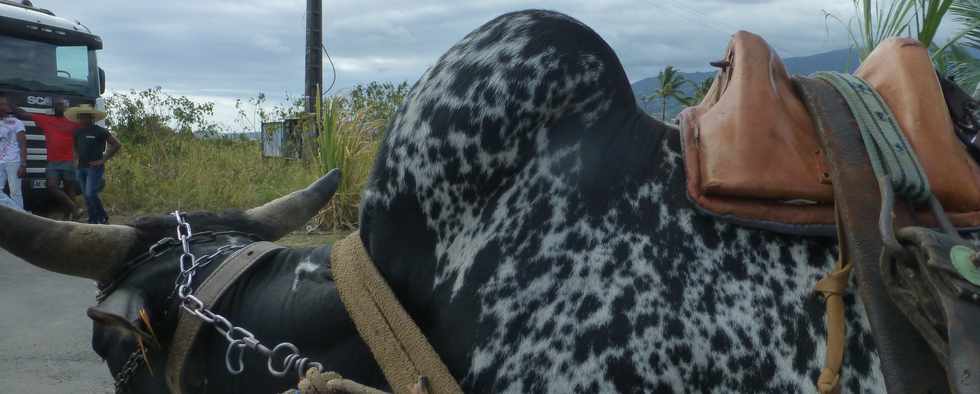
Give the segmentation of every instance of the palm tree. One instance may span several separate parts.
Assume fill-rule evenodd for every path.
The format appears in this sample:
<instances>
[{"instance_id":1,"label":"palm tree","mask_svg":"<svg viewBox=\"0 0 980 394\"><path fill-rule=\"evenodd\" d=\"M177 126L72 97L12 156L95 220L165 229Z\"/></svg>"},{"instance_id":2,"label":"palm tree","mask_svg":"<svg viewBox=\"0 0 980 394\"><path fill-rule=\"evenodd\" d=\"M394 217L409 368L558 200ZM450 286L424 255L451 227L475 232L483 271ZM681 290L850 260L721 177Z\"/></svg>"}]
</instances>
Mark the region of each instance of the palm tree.
<instances>
[{"instance_id":1,"label":"palm tree","mask_svg":"<svg viewBox=\"0 0 980 394\"><path fill-rule=\"evenodd\" d=\"M693 95L690 99L687 105L696 105L702 101L705 97L713 84L714 78L708 78L705 79L698 83L691 83L694 87Z\"/></svg>"},{"instance_id":2,"label":"palm tree","mask_svg":"<svg viewBox=\"0 0 980 394\"><path fill-rule=\"evenodd\" d=\"M672 66L668 66L658 74L659 86L652 96L647 97L647 100L660 99L662 104L662 116L660 120L667 121L667 107L669 99L674 99L681 103L686 103L686 98L681 88L686 81L682 75Z\"/></svg>"}]
</instances>

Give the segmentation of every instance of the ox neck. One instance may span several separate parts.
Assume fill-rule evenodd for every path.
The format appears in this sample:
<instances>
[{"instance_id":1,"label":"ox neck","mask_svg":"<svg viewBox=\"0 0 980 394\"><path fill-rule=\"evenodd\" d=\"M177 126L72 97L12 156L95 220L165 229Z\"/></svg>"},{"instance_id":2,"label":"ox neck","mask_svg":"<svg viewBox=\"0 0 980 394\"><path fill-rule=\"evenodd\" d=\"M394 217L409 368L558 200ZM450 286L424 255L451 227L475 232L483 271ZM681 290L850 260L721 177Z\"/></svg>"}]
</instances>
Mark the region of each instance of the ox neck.
<instances>
[{"instance_id":1,"label":"ox neck","mask_svg":"<svg viewBox=\"0 0 980 394\"><path fill-rule=\"evenodd\" d=\"M167 237L157 241L144 252L125 263L110 276L108 280L98 282L98 290L97 301L101 302L121 283L127 279L133 272L149 263L157 261L163 256L177 253L182 243L171 237ZM190 242L193 246L207 243L224 244L240 243L244 239L250 242L256 242L260 240L258 236L250 233L235 231L223 231L219 232L203 231L192 236Z\"/></svg>"}]
</instances>

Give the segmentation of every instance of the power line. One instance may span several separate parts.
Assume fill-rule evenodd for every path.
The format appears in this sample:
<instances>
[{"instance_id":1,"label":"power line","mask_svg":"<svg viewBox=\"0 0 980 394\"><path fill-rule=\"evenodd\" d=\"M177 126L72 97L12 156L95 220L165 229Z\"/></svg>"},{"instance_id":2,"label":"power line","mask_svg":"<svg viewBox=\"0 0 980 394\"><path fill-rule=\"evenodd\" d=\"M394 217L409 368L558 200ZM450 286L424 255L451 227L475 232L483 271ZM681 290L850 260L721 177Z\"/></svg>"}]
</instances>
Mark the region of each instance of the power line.
<instances>
[{"instance_id":1,"label":"power line","mask_svg":"<svg viewBox=\"0 0 980 394\"><path fill-rule=\"evenodd\" d=\"M715 20L705 23L712 18L707 15L697 10L681 6L675 0L668 0L658 3L653 0L649 0L652 4L659 5L664 5L668 6L669 10L674 11L674 14L682 17L687 20L695 23L701 26L721 33L730 38L736 31L745 29L740 29L723 22ZM789 56L793 53L771 43L768 43L780 53ZM731 30L726 32L716 26L721 26Z\"/></svg>"},{"instance_id":2,"label":"power line","mask_svg":"<svg viewBox=\"0 0 980 394\"><path fill-rule=\"evenodd\" d=\"M729 36L739 29L720 23L715 23L707 24L703 22L709 18L707 16L699 12L681 7L669 0L666 1L657 5L665 5L674 11L675 15L679 15L683 17L691 17L689 18L684 18L699 24L704 27L721 33ZM732 30L724 31L718 28L717 24Z\"/></svg>"},{"instance_id":3,"label":"power line","mask_svg":"<svg viewBox=\"0 0 980 394\"><path fill-rule=\"evenodd\" d=\"M730 36L732 32L726 32L719 29L714 26L704 24L703 20L700 20L696 18L690 18L690 15L683 13L679 13L679 9L672 9L675 14L689 21L720 33L726 36ZM648 0L651 4L659 6L664 4L662 3L658 3L654 0Z\"/></svg>"},{"instance_id":4,"label":"power line","mask_svg":"<svg viewBox=\"0 0 980 394\"><path fill-rule=\"evenodd\" d=\"M327 50L324 45L320 45L331 66L332 81L329 87L322 92L321 96L325 96L329 91L331 91L335 84L337 76L336 69L333 61Z\"/></svg>"}]
</instances>

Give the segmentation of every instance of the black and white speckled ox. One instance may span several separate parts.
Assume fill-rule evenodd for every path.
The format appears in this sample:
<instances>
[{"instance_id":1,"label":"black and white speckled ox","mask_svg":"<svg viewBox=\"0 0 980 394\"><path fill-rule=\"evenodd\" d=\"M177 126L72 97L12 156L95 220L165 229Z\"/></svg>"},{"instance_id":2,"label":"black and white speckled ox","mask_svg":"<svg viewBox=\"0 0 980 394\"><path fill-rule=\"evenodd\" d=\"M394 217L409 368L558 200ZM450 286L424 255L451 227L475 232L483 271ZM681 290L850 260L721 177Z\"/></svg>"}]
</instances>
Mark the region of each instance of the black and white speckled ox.
<instances>
[{"instance_id":1,"label":"black and white speckled ox","mask_svg":"<svg viewBox=\"0 0 980 394\"><path fill-rule=\"evenodd\" d=\"M686 198L678 132L646 116L637 106L620 62L606 43L585 25L564 15L540 10L503 15L466 36L425 73L391 123L363 199L361 236L373 260L467 392L813 392L825 352L822 301L811 292L814 283L833 266L836 249L832 240L785 236L737 227L697 213ZM315 249L286 250L242 280L216 310L268 341L294 340L305 353L347 377L380 386L380 374L342 307L326 267L329 246ZM105 280L115 262L134 256L173 231L173 218L146 218L125 226L92 226L50 222L0 207L0 245L31 262L64 273ZM316 211L336 188L335 174L311 186L299 203L287 198L262 209L239 213L190 215L196 230L237 229L274 239ZM846 296L848 325L843 387L845 392L882 392L884 388L863 308ZM166 264L155 264L130 276L117 292L152 312L160 345L166 349L175 324L172 318L160 318L176 275L176 255ZM267 377L263 359L249 356L244 376L229 376L224 370L222 340L211 333L203 347L210 392L274 392L296 382ZM132 317L96 313L94 345L116 374L142 332ZM163 392L164 351L150 356L158 374L141 369L131 383L138 392Z\"/></svg>"},{"instance_id":2,"label":"black and white speckled ox","mask_svg":"<svg viewBox=\"0 0 980 394\"><path fill-rule=\"evenodd\" d=\"M785 236L737 227L698 213L686 199L679 133L644 114L637 106L624 70L613 51L594 31L575 19L553 12L527 11L503 15L472 32L447 52L417 83L389 128L362 203L361 232L367 250L466 391L478 392L813 392L826 351L822 301L811 291L816 281L833 267L836 249L832 240ZM846 297L848 327L843 386L845 392L884 392L875 351L862 307L850 296Z\"/></svg>"}]
</instances>

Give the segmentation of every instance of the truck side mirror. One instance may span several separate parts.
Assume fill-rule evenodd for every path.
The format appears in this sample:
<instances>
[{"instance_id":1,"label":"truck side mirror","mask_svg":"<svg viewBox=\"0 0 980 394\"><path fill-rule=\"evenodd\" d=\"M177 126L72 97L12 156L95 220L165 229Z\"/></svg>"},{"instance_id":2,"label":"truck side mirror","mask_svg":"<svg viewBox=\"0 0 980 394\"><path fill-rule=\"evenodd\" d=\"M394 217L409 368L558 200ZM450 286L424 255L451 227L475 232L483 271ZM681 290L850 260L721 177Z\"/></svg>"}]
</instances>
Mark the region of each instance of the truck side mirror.
<instances>
[{"instance_id":1,"label":"truck side mirror","mask_svg":"<svg viewBox=\"0 0 980 394\"><path fill-rule=\"evenodd\" d=\"M104 70L100 67L98 70L99 72L99 76L100 94L104 94L106 90L106 74Z\"/></svg>"}]
</instances>

